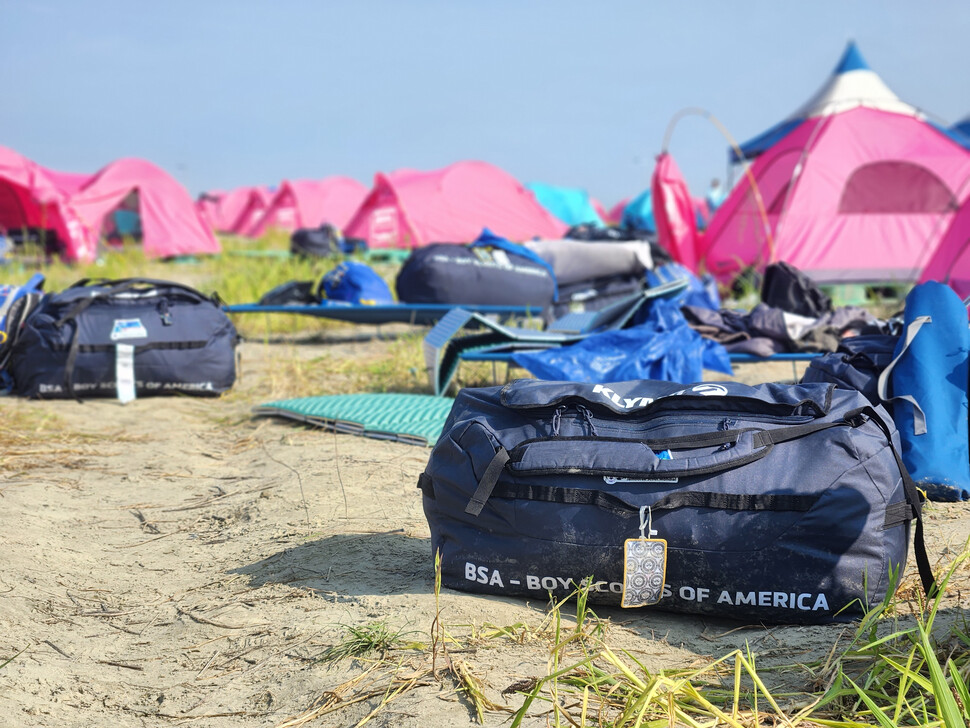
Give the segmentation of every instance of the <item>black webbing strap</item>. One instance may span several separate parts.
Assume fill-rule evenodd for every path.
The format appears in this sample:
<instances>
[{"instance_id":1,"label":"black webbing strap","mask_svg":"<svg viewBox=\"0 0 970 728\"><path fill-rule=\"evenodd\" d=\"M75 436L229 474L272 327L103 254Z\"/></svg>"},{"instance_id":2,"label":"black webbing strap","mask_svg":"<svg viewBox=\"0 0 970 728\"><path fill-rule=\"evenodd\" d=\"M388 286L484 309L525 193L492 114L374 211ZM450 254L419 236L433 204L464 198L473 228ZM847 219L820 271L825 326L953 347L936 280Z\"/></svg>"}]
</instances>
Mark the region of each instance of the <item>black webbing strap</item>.
<instances>
[{"instance_id":1,"label":"black webbing strap","mask_svg":"<svg viewBox=\"0 0 970 728\"><path fill-rule=\"evenodd\" d=\"M907 523L908 522L914 520L914 511L908 500L905 500L887 505L883 526L883 530Z\"/></svg>"},{"instance_id":2,"label":"black webbing strap","mask_svg":"<svg viewBox=\"0 0 970 728\"><path fill-rule=\"evenodd\" d=\"M492 492L502 471L509 460L509 453L501 446L496 452L486 469L473 495L466 507L464 512L478 517Z\"/></svg>"},{"instance_id":3,"label":"black webbing strap","mask_svg":"<svg viewBox=\"0 0 970 728\"><path fill-rule=\"evenodd\" d=\"M651 510L671 510L684 507L707 508L742 511L790 511L805 512L810 510L817 502L822 495L772 494L738 494L695 491L679 491L665 496L650 506Z\"/></svg>"},{"instance_id":4,"label":"black webbing strap","mask_svg":"<svg viewBox=\"0 0 970 728\"><path fill-rule=\"evenodd\" d=\"M427 472L422 472L419 476L417 486L423 493L427 497L434 499L433 480Z\"/></svg>"},{"instance_id":5,"label":"black webbing strap","mask_svg":"<svg viewBox=\"0 0 970 728\"><path fill-rule=\"evenodd\" d=\"M824 423L812 423L768 430L762 430L755 435L755 442L760 445L779 444L800 438L817 432L835 427L853 426L860 423L846 419L839 421Z\"/></svg>"},{"instance_id":6,"label":"black webbing strap","mask_svg":"<svg viewBox=\"0 0 970 728\"><path fill-rule=\"evenodd\" d=\"M699 491L680 491L663 497L649 507L653 510L672 510L685 507L718 509L740 511L790 511L805 512L811 510L821 495L771 494L740 494ZM497 497L574 505L592 505L625 517L638 513L639 507L630 504L613 494L601 490L520 484L502 484L494 488L492 495Z\"/></svg>"},{"instance_id":7,"label":"black webbing strap","mask_svg":"<svg viewBox=\"0 0 970 728\"><path fill-rule=\"evenodd\" d=\"M921 502L918 490L893 443L889 427L872 407L864 407L849 413L847 417L856 413L865 415L878 425L885 435L890 448L901 474L906 499L912 510L912 515L915 522L914 535L914 552L918 570L925 593L930 600L936 596L937 587L926 549L924 538Z\"/></svg>"}]
</instances>

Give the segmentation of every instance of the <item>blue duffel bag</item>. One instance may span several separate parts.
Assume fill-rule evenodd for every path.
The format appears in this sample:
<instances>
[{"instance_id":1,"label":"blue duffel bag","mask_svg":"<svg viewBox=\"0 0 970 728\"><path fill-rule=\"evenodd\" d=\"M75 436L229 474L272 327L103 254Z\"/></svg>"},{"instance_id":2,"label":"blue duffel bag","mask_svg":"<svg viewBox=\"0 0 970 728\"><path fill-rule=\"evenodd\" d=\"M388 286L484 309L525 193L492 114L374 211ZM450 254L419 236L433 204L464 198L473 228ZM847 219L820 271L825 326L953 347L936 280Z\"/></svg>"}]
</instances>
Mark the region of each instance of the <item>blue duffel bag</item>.
<instances>
[{"instance_id":1,"label":"blue duffel bag","mask_svg":"<svg viewBox=\"0 0 970 728\"><path fill-rule=\"evenodd\" d=\"M239 341L238 333L217 300L179 283L146 279L101 280L93 281L85 279L61 292L46 295L25 322L9 356L8 373L12 377L14 393L34 398L116 397L125 402L141 396L176 394L215 396L231 388L236 376L235 348Z\"/></svg>"},{"instance_id":2,"label":"blue duffel bag","mask_svg":"<svg viewBox=\"0 0 970 728\"><path fill-rule=\"evenodd\" d=\"M968 380L970 376L970 336L966 306L949 286L931 280L914 287L906 297L903 333L896 345L895 357L879 377L879 396L890 406L901 436L903 460L916 482L931 500L962 501L970 499L970 449L968 445Z\"/></svg>"},{"instance_id":3,"label":"blue duffel bag","mask_svg":"<svg viewBox=\"0 0 970 728\"><path fill-rule=\"evenodd\" d=\"M906 558L911 521L916 519L916 559L925 589L933 592L932 572L923 546L919 496L900 459L898 435L884 408L871 405L861 394L825 384L748 386L731 382L689 385L643 380L604 385L518 380L509 385L460 391L420 483L434 552L440 552L442 584L453 589L500 595L564 597L586 581L592 600L615 606L647 606L674 611L776 623L821 623L854 619L878 603L898 583Z\"/></svg>"}]
</instances>

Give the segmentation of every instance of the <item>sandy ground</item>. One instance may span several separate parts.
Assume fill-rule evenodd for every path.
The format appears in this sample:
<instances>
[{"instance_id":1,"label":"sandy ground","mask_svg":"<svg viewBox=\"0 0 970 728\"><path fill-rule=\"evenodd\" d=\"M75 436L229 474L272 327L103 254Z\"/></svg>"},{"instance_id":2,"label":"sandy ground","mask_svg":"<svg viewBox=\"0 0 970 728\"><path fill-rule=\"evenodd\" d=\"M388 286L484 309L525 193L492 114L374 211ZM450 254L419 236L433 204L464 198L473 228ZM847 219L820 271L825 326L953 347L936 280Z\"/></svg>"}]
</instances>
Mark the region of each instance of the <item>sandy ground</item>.
<instances>
[{"instance_id":1,"label":"sandy ground","mask_svg":"<svg viewBox=\"0 0 970 728\"><path fill-rule=\"evenodd\" d=\"M232 394L217 400L183 398L143 399L122 407L116 401L44 402L0 398L0 424L16 422L19 432L0 431L0 532L4 543L0 587L0 661L13 657L0 671L0 726L203 726L354 725L379 706L386 665L341 689L376 663L350 659L324 664L317 659L352 627L384 620L407 640L427 643L436 611L432 559L416 481L431 450L308 429L281 420L252 418L249 413L285 360L321 357L378 357L388 342L346 340L341 343L242 344L243 374ZM697 664L746 644L766 663L819 660L845 632L846 626L768 628L646 611L600 610L611 622L610 643L630 650L651 669ZM483 682L487 696L498 705L520 706L522 695L500 693L516 681L546 674L549 644L538 633L547 605L443 591L440 596L441 621L460 644L452 649ZM374 714L369 725L433 728L475 724L475 714L452 680L429 678L427 652L399 649L387 656L414 685ZM960 505L929 508L931 548L937 556L960 546L970 531L966 513ZM790 364L739 368L738 378L759 381L791 377ZM484 625L504 627L517 638L495 637ZM509 715L492 711L485 723L503 725ZM538 711L525 724L546 726L548 717Z\"/></svg>"}]
</instances>

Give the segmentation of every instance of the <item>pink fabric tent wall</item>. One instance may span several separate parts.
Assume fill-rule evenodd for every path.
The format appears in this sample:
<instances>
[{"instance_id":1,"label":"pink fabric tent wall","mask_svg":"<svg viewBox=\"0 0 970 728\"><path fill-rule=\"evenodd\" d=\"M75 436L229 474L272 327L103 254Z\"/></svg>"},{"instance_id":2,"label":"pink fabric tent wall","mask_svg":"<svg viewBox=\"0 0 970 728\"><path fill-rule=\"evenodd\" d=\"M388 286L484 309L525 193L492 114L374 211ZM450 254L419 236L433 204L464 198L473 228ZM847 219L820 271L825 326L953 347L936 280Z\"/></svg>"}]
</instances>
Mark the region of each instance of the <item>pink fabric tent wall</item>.
<instances>
[{"instance_id":1,"label":"pink fabric tent wall","mask_svg":"<svg viewBox=\"0 0 970 728\"><path fill-rule=\"evenodd\" d=\"M218 231L221 220L219 213L219 205L221 201L227 193L222 190L211 190L203 193L196 199L195 204L196 209L209 228Z\"/></svg>"},{"instance_id":2,"label":"pink fabric tent wall","mask_svg":"<svg viewBox=\"0 0 970 728\"><path fill-rule=\"evenodd\" d=\"M631 198L626 198L615 204L609 211L607 215L604 219L609 225L619 225L622 221L625 209Z\"/></svg>"},{"instance_id":3,"label":"pink fabric tent wall","mask_svg":"<svg viewBox=\"0 0 970 728\"><path fill-rule=\"evenodd\" d=\"M249 237L259 237L272 227L289 231L301 228L317 228L325 222L342 229L350 219L367 195L368 189L357 180L340 176L332 176L319 181L313 180L284 181L263 214L245 231Z\"/></svg>"},{"instance_id":4,"label":"pink fabric tent wall","mask_svg":"<svg viewBox=\"0 0 970 728\"><path fill-rule=\"evenodd\" d=\"M474 240L485 226L500 236L519 241L535 237L555 238L564 235L566 226L544 209L530 192L508 173L485 162L465 161L431 172L404 170L389 174L377 173L372 189L344 230L346 236L366 239L371 247L388 247L409 248L423 246L433 242L466 242Z\"/></svg>"},{"instance_id":5,"label":"pink fabric tent wall","mask_svg":"<svg viewBox=\"0 0 970 728\"><path fill-rule=\"evenodd\" d=\"M254 187L244 186L232 190L225 194L219 202L217 217L218 223L215 228L218 232L243 236L264 213L274 194L264 187Z\"/></svg>"},{"instance_id":6,"label":"pink fabric tent wall","mask_svg":"<svg viewBox=\"0 0 970 728\"><path fill-rule=\"evenodd\" d=\"M651 183L651 195L659 244L667 250L676 261L681 263L693 272L697 272L698 262L696 249L697 233L695 201L690 195L688 187L673 158L667 153L663 153L658 156Z\"/></svg>"},{"instance_id":7,"label":"pink fabric tent wall","mask_svg":"<svg viewBox=\"0 0 970 728\"><path fill-rule=\"evenodd\" d=\"M939 131L914 116L861 107L838 114L807 119L755 160L751 171L757 181L767 218L760 215L758 202L746 176L742 176L724 204L715 213L700 251L708 270L720 278L728 278L747 265L762 265L779 260L787 261L821 282L915 280L928 254L939 243L946 220L957 207L960 183L970 172L970 154Z\"/></svg>"},{"instance_id":8,"label":"pink fabric tent wall","mask_svg":"<svg viewBox=\"0 0 970 728\"><path fill-rule=\"evenodd\" d=\"M593 208L602 221L609 224L609 214L600 201L590 196L590 203Z\"/></svg>"},{"instance_id":9,"label":"pink fabric tent wall","mask_svg":"<svg viewBox=\"0 0 970 728\"><path fill-rule=\"evenodd\" d=\"M53 230L64 247L64 257L69 261L94 259L98 237L85 227L70 203L67 193L58 186L58 182L74 187L80 180L80 175L54 173L12 150L0 146L0 227L8 230L26 227Z\"/></svg>"},{"instance_id":10,"label":"pink fabric tent wall","mask_svg":"<svg viewBox=\"0 0 970 728\"><path fill-rule=\"evenodd\" d=\"M142 247L147 257L169 257L179 255L219 253L219 243L198 212L188 192L162 169L145 160L130 158L112 162L100 171L80 190L70 197L70 205L89 229L97 235L103 229L105 217L115 210L130 192L137 191L139 196L139 211L143 236ZM83 259L94 259L92 250L90 255Z\"/></svg>"},{"instance_id":11,"label":"pink fabric tent wall","mask_svg":"<svg viewBox=\"0 0 970 728\"><path fill-rule=\"evenodd\" d=\"M968 198L954 216L938 247L922 272L919 282L934 280L950 285L961 298L970 297L970 198Z\"/></svg>"}]
</instances>

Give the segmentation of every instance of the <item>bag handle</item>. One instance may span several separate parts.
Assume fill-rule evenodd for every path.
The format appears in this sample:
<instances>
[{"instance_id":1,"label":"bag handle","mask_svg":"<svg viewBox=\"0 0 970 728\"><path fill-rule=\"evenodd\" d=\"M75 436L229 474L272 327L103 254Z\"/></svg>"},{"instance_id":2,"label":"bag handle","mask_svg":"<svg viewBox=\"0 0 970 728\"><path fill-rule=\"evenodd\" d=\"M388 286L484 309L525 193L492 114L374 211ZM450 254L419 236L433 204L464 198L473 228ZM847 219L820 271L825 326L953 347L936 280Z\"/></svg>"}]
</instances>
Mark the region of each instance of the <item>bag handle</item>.
<instances>
[{"instance_id":1,"label":"bag handle","mask_svg":"<svg viewBox=\"0 0 970 728\"><path fill-rule=\"evenodd\" d=\"M159 279L134 277L121 279L93 278L84 278L71 285L67 290L82 288L99 285L106 286L106 290L96 297L102 297L134 288L138 286L148 286L174 288L181 290L203 300L215 302L215 298L204 294L196 289L181 283Z\"/></svg>"}]
</instances>

